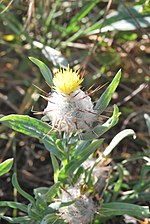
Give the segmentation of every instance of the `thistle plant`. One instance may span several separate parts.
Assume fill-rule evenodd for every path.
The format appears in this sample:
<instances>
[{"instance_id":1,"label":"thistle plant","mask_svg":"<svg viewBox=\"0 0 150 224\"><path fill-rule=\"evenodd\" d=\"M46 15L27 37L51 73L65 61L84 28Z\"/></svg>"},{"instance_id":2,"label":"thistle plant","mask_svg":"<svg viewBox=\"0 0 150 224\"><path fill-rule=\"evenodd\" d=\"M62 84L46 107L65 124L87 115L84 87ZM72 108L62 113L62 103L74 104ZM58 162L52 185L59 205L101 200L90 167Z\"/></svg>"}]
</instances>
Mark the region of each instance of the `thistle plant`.
<instances>
[{"instance_id":1,"label":"thistle plant","mask_svg":"<svg viewBox=\"0 0 150 224\"><path fill-rule=\"evenodd\" d=\"M42 187L34 189L34 196L30 195L21 188L18 182L16 171L12 177L12 183L19 193L29 201L28 205L17 202L10 202L6 201L0 202L0 206L15 208L22 211L25 216L9 217L3 212L0 218L11 223L34 223L38 224L63 223L69 223L74 224L79 223L83 224L94 223L101 223L113 216L122 215L126 214L143 220L149 216L149 208L127 203L124 201L117 201L117 196L116 192L119 192L119 188L115 193L116 201L104 201L107 196L107 187L109 183L110 176L113 175L113 169L111 165L106 167L102 165L103 159L108 156L118 143L124 138L129 135L135 136L134 130L127 129L117 134L100 156L96 159L93 155L97 149L101 146L105 139L100 137L117 123L120 115L118 107L115 104L113 114L106 122L102 123L100 116L102 112L106 109L119 83L121 75L120 69L114 78L98 100L96 104L94 105L89 94L80 88L84 78L80 75L80 71L73 71L69 66L65 69L61 69L53 76L50 70L44 63L39 60L34 58L30 58L40 69L44 78L51 88L50 92L45 96L41 96L47 101L47 105L42 114L43 114L42 121L25 115L10 115L2 117L0 120L3 124L17 131L35 138L39 139L50 153L54 172L54 185L49 187ZM11 168L12 160L10 160L10 165L8 160L0 167L0 171L3 175ZM5 164L7 168L4 173L2 168Z\"/></svg>"}]
</instances>

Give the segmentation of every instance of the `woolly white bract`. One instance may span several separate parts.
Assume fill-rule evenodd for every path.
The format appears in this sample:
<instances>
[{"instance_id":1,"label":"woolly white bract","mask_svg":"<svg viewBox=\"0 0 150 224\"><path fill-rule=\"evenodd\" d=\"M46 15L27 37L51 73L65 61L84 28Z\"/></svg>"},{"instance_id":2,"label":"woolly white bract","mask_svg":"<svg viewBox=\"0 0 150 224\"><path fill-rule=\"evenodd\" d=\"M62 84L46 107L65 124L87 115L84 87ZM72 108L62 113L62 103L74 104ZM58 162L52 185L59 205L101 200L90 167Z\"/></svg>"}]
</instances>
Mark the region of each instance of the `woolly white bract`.
<instances>
[{"instance_id":1,"label":"woolly white bract","mask_svg":"<svg viewBox=\"0 0 150 224\"><path fill-rule=\"evenodd\" d=\"M97 209L97 205L95 201L88 195L81 195L80 192L79 188L75 187L74 187L67 189L67 192L62 191L61 198L62 202L65 203L69 202L70 204L73 200L73 203L68 206L65 206L61 207L58 209L60 217L67 221L69 223L77 224L79 223L86 224L92 222Z\"/></svg>"},{"instance_id":2,"label":"woolly white bract","mask_svg":"<svg viewBox=\"0 0 150 224\"><path fill-rule=\"evenodd\" d=\"M84 196L77 199L76 200L72 205L60 208L59 211L60 217L67 221L68 223L77 224L81 223L84 224L91 223L93 221L95 213L96 213L96 206L92 198L89 198L85 196Z\"/></svg>"},{"instance_id":3,"label":"woolly white bract","mask_svg":"<svg viewBox=\"0 0 150 224\"><path fill-rule=\"evenodd\" d=\"M51 121L52 122L52 126L58 128L59 131L74 132L80 130L89 130L97 119L97 113L93 108L93 104L90 97L85 92L80 89L80 83L84 80L79 77L79 76L78 72L73 72L69 68L66 70L59 70L56 74L53 79L54 81L54 87L55 91L47 98L48 104L43 113L46 117L46 119Z\"/></svg>"}]
</instances>

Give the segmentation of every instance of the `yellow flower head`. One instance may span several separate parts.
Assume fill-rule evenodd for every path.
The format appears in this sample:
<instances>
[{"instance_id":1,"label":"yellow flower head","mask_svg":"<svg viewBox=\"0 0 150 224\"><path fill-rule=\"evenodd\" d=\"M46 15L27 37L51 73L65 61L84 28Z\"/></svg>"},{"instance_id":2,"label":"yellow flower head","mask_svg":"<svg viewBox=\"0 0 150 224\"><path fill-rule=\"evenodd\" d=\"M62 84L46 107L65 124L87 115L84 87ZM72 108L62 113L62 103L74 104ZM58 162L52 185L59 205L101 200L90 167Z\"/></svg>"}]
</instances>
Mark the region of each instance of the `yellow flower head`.
<instances>
[{"instance_id":1,"label":"yellow flower head","mask_svg":"<svg viewBox=\"0 0 150 224\"><path fill-rule=\"evenodd\" d=\"M62 70L60 69L55 75L53 79L54 86L61 92L65 94L71 94L69 93L73 92L79 88L81 83L83 82L83 78L80 77L79 72L80 71L71 71L73 70L69 68L69 65L68 67L65 71L64 69Z\"/></svg>"}]
</instances>

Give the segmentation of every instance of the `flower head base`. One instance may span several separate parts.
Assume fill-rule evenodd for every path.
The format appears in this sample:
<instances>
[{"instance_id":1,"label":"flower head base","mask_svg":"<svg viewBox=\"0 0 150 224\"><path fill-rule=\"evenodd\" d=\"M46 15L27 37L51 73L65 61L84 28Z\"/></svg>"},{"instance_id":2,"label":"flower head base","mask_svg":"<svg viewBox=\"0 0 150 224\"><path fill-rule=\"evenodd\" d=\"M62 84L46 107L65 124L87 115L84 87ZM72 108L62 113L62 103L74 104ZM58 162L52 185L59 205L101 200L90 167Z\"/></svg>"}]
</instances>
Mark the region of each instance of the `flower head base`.
<instances>
[{"instance_id":1,"label":"flower head base","mask_svg":"<svg viewBox=\"0 0 150 224\"><path fill-rule=\"evenodd\" d=\"M93 104L89 95L84 92L80 89L80 85L84 79L80 78L80 77L78 72L72 71L69 67L65 70L59 70L55 75L53 79L53 82L55 86L55 91L47 98L48 104L43 113L44 115L43 120L51 121L53 127L57 128L60 131L65 131L69 133L71 133L82 130L89 130L97 119L97 111L93 109Z\"/></svg>"},{"instance_id":2,"label":"flower head base","mask_svg":"<svg viewBox=\"0 0 150 224\"><path fill-rule=\"evenodd\" d=\"M80 78L79 71L71 71L73 70L69 68L69 65L68 68L66 70L62 70L60 69L55 75L53 79L53 82L56 89L65 94L71 94L69 93L73 92L79 88L81 83L84 81L82 80L84 79Z\"/></svg>"},{"instance_id":3,"label":"flower head base","mask_svg":"<svg viewBox=\"0 0 150 224\"><path fill-rule=\"evenodd\" d=\"M68 224L69 223L76 224L81 223L83 224L92 223L95 214L97 210L97 205L93 198L88 195L82 195L79 193L79 189L78 186L74 186L76 187L71 187L66 191L70 193L69 194L64 192L60 195L62 202L67 204L68 202L70 203L74 201L75 202L69 205L70 206L65 206L61 207L58 209L60 217L64 220L66 220Z\"/></svg>"}]
</instances>

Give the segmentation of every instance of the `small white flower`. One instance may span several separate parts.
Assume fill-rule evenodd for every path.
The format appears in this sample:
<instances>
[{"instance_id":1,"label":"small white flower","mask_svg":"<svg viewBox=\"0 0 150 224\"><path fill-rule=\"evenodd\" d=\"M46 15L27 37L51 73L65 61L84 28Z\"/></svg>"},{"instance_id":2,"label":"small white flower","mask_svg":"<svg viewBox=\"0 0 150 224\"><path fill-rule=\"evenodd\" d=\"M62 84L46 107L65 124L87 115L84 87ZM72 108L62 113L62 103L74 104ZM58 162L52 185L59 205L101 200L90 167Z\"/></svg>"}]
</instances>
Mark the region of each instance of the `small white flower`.
<instances>
[{"instance_id":1,"label":"small white flower","mask_svg":"<svg viewBox=\"0 0 150 224\"><path fill-rule=\"evenodd\" d=\"M81 84L83 80L76 71L72 71L69 67L65 70L59 70L55 75L53 79L54 87L55 91L47 98L48 104L43 113L46 117L46 118L52 122L52 126L58 128L58 130L62 131L73 132L80 130L89 130L97 119L97 113L93 108L93 104L90 97L84 92L80 89L80 84Z\"/></svg>"}]
</instances>

